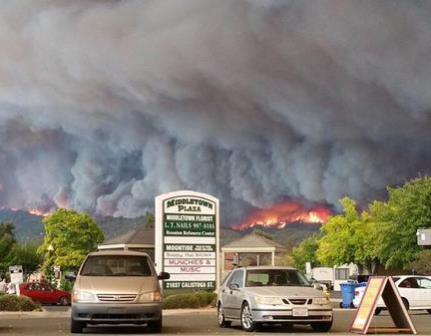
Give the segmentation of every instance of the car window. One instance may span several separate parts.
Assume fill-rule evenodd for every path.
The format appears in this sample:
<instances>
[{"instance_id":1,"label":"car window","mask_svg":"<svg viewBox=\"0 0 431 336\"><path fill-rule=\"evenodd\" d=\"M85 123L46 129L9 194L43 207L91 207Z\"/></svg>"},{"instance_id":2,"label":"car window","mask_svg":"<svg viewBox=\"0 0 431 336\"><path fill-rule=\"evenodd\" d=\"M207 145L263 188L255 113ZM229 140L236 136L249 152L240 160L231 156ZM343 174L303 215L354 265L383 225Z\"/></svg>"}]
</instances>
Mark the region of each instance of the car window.
<instances>
[{"instance_id":1,"label":"car window","mask_svg":"<svg viewBox=\"0 0 431 336\"><path fill-rule=\"evenodd\" d=\"M416 279L411 277L403 280L399 285L400 288L419 288L419 285Z\"/></svg>"},{"instance_id":2,"label":"car window","mask_svg":"<svg viewBox=\"0 0 431 336\"><path fill-rule=\"evenodd\" d=\"M421 288L427 289L431 289L431 280L426 278L418 278L417 280L420 287Z\"/></svg>"},{"instance_id":3,"label":"car window","mask_svg":"<svg viewBox=\"0 0 431 336\"><path fill-rule=\"evenodd\" d=\"M152 276L153 273L146 257L142 256L107 255L97 256L89 256L86 261L81 271L80 275L85 276Z\"/></svg>"},{"instance_id":4,"label":"car window","mask_svg":"<svg viewBox=\"0 0 431 336\"><path fill-rule=\"evenodd\" d=\"M48 286L50 285L45 284L41 285L43 284L40 285L40 290L43 291L47 292L52 291L52 287Z\"/></svg>"},{"instance_id":5,"label":"car window","mask_svg":"<svg viewBox=\"0 0 431 336\"><path fill-rule=\"evenodd\" d=\"M227 284L227 282L232 273L233 272L229 272L225 277L222 283L222 286L226 286Z\"/></svg>"},{"instance_id":6,"label":"car window","mask_svg":"<svg viewBox=\"0 0 431 336\"><path fill-rule=\"evenodd\" d=\"M248 270L247 272L246 287L267 286L310 286L309 281L301 273L296 270L282 269L258 269L254 270Z\"/></svg>"},{"instance_id":7,"label":"car window","mask_svg":"<svg viewBox=\"0 0 431 336\"><path fill-rule=\"evenodd\" d=\"M232 275L228 281L226 286L230 286L232 284L237 284L241 289L243 286L243 282L244 270L236 270Z\"/></svg>"},{"instance_id":8,"label":"car window","mask_svg":"<svg viewBox=\"0 0 431 336\"><path fill-rule=\"evenodd\" d=\"M29 290L36 291L40 291L41 289L41 285L38 283L33 283L29 286Z\"/></svg>"}]
</instances>

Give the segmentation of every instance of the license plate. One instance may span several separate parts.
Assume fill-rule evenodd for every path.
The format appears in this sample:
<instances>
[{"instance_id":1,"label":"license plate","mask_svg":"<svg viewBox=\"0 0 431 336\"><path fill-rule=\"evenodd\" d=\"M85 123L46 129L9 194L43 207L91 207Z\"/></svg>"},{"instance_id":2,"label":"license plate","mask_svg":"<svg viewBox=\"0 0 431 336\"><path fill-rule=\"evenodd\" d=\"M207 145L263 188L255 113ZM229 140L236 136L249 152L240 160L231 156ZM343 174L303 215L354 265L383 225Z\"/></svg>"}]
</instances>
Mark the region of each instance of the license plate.
<instances>
[{"instance_id":1,"label":"license plate","mask_svg":"<svg viewBox=\"0 0 431 336\"><path fill-rule=\"evenodd\" d=\"M292 316L299 316L301 317L308 316L308 309L306 308L293 308L292 312Z\"/></svg>"},{"instance_id":2,"label":"license plate","mask_svg":"<svg viewBox=\"0 0 431 336\"><path fill-rule=\"evenodd\" d=\"M126 309L122 307L114 307L112 308L108 308L108 314L121 314L126 312Z\"/></svg>"}]
</instances>

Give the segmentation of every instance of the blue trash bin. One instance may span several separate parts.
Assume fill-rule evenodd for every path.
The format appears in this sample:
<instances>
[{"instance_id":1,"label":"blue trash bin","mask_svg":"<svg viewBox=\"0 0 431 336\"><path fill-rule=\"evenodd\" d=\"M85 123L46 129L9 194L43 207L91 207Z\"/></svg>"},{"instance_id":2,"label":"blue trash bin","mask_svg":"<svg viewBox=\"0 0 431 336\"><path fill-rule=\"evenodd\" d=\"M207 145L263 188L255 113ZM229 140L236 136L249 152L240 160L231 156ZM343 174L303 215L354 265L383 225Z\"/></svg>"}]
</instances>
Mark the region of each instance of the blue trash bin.
<instances>
[{"instance_id":1,"label":"blue trash bin","mask_svg":"<svg viewBox=\"0 0 431 336\"><path fill-rule=\"evenodd\" d=\"M352 308L354 296L355 294L355 288L359 285L355 283L342 283L340 284L342 295L342 308Z\"/></svg>"}]
</instances>

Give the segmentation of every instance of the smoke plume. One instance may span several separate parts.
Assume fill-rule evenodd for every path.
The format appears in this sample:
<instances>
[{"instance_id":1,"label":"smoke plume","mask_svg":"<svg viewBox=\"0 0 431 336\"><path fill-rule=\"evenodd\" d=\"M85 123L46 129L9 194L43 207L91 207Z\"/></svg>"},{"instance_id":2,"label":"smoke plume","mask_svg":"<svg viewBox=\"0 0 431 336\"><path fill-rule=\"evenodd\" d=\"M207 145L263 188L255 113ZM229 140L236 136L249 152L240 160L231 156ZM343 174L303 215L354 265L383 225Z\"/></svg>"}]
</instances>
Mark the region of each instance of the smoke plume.
<instances>
[{"instance_id":1,"label":"smoke plume","mask_svg":"<svg viewBox=\"0 0 431 336\"><path fill-rule=\"evenodd\" d=\"M3 2L0 16L0 206L49 209L64 206L98 214L133 217L152 209L155 195L184 188L210 193L222 199L225 224L239 219L250 209L267 207L287 199L298 199L335 205L340 197L348 195L362 202L381 196L386 185L401 183L406 179L431 172L431 1L321 0L317 1L203 0L92 0L17 0Z\"/></svg>"}]
</instances>

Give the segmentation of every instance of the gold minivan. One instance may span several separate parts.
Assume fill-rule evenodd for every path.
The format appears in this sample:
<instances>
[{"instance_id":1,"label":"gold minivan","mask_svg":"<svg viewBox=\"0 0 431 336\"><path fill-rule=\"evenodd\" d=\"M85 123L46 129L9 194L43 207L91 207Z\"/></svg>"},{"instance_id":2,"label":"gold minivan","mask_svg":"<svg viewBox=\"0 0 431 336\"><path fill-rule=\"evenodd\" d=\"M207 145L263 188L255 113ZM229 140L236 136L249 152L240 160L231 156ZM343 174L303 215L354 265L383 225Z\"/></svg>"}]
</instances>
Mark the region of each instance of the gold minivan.
<instances>
[{"instance_id":1,"label":"gold minivan","mask_svg":"<svg viewBox=\"0 0 431 336\"><path fill-rule=\"evenodd\" d=\"M71 333L81 333L88 324L147 324L151 332L156 333L162 332L162 298L159 280L169 279L169 274L164 272L157 275L152 260L146 253L123 250L113 250L111 251L101 251L90 253L84 261L80 269L74 285L72 299Z\"/></svg>"}]
</instances>

